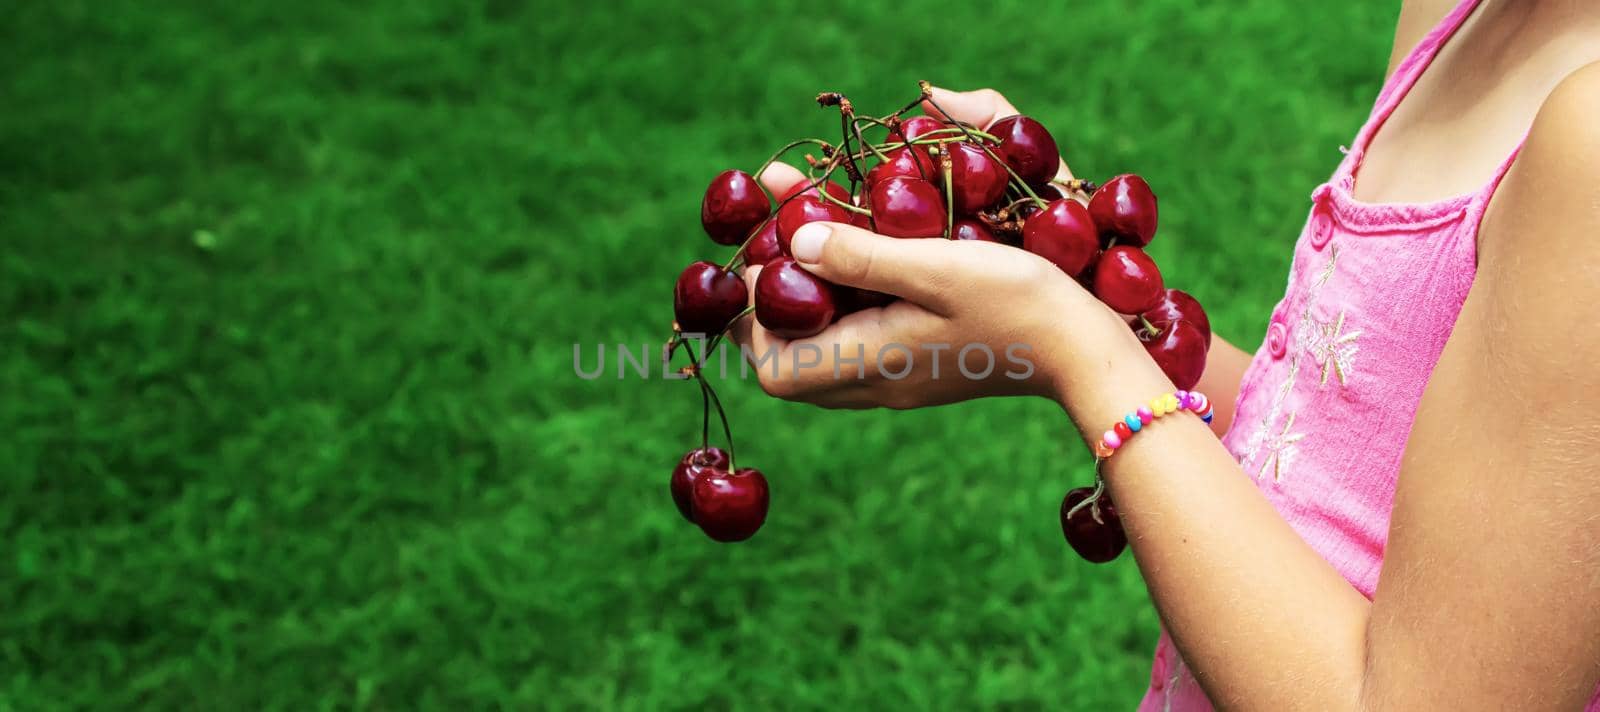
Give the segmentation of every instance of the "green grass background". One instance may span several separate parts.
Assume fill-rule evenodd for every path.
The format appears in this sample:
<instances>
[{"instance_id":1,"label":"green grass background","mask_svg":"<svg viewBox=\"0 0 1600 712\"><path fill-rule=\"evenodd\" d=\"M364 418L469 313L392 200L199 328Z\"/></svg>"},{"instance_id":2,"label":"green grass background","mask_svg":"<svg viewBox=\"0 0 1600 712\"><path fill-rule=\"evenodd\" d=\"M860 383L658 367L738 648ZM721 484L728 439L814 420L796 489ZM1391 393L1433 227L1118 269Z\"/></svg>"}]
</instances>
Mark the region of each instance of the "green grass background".
<instances>
[{"instance_id":1,"label":"green grass background","mask_svg":"<svg viewBox=\"0 0 1600 712\"><path fill-rule=\"evenodd\" d=\"M958 89L993 85L1051 128L1082 176L1142 171L1161 194L1162 230L1152 249L1170 281L1199 295L1220 332L1247 346L1259 342L1313 186L1329 173L1371 105L1386 58L1396 2L1197 1L941 3L769 2L159 2L61 0L8 7L0 131L0 708L209 708L1131 708L1144 687L1157 622L1130 558L1099 568L1077 561L1061 540L1055 513L1063 490L1089 480L1085 455L1056 407L1041 401L993 400L921 412L831 412L768 400L752 382L723 387L747 461L772 480L771 519L751 542L717 546L679 518L666 492L669 469L698 433L698 398L687 383L574 377L571 344L657 344L670 322L670 283L685 262L717 254L696 223L701 190L719 169L753 166L788 138L832 135L837 120L810 101L819 89L846 90L863 110L883 112L911 98L919 77Z\"/></svg>"}]
</instances>

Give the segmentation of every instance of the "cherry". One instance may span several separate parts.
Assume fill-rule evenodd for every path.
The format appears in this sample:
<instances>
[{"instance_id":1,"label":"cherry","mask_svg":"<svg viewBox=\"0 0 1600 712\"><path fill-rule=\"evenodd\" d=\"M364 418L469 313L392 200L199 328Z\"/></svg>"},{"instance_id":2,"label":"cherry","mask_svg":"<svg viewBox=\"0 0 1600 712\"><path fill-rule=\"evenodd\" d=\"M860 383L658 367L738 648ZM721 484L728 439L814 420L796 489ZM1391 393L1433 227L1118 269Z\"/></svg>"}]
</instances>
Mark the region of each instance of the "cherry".
<instances>
[{"instance_id":1,"label":"cherry","mask_svg":"<svg viewBox=\"0 0 1600 712\"><path fill-rule=\"evenodd\" d=\"M750 266L763 265L783 254L777 238L777 219L766 220L759 232L748 243L744 249L745 263Z\"/></svg>"},{"instance_id":2,"label":"cherry","mask_svg":"<svg viewBox=\"0 0 1600 712\"><path fill-rule=\"evenodd\" d=\"M928 181L904 176L894 176L880 181L872 186L869 194L874 230L881 234L895 237L918 238L943 236L947 218L943 198L938 188Z\"/></svg>"},{"instance_id":3,"label":"cherry","mask_svg":"<svg viewBox=\"0 0 1600 712\"><path fill-rule=\"evenodd\" d=\"M809 337L823 331L832 321L836 312L836 300L832 285L804 270L792 258L782 257L768 263L761 271L756 281L755 304L755 316L763 327L784 338L792 339Z\"/></svg>"},{"instance_id":4,"label":"cherry","mask_svg":"<svg viewBox=\"0 0 1600 712\"><path fill-rule=\"evenodd\" d=\"M1140 328L1136 332L1146 350L1178 390L1189 390L1197 385L1205 369L1209 338L1194 324L1187 321L1161 321L1150 324L1160 331L1153 333L1148 329Z\"/></svg>"},{"instance_id":5,"label":"cherry","mask_svg":"<svg viewBox=\"0 0 1600 712\"><path fill-rule=\"evenodd\" d=\"M735 542L747 539L754 535L764 523L768 511L770 494L768 484L763 474L754 468L743 468L731 473L721 470L709 470L696 480L692 492L692 507L695 522L712 539L721 542Z\"/></svg>"},{"instance_id":6,"label":"cherry","mask_svg":"<svg viewBox=\"0 0 1600 712\"><path fill-rule=\"evenodd\" d=\"M959 240L969 240L991 242L1000 242L993 232L980 221L964 218L955 220L952 229L952 239Z\"/></svg>"},{"instance_id":7,"label":"cherry","mask_svg":"<svg viewBox=\"0 0 1600 712\"><path fill-rule=\"evenodd\" d=\"M1114 560L1126 548L1127 538L1114 504L1103 491L1097 501L1081 508L1069 515L1073 508L1094 495L1094 488L1081 487L1069 490L1063 501L1060 514L1062 530L1067 541L1080 556L1093 563L1104 563Z\"/></svg>"},{"instance_id":8,"label":"cherry","mask_svg":"<svg viewBox=\"0 0 1600 712\"><path fill-rule=\"evenodd\" d=\"M674 291L674 314L680 330L687 333L715 334L722 331L747 306L748 292L745 282L739 275L712 262L698 260L685 268L677 280Z\"/></svg>"},{"instance_id":9,"label":"cherry","mask_svg":"<svg viewBox=\"0 0 1600 712\"><path fill-rule=\"evenodd\" d=\"M1137 247L1118 245L1105 250L1096 263L1092 290L1097 298L1115 311L1124 314L1138 314L1157 305L1164 295L1164 286L1160 272L1155 263L1145 252Z\"/></svg>"},{"instance_id":10,"label":"cherry","mask_svg":"<svg viewBox=\"0 0 1600 712\"><path fill-rule=\"evenodd\" d=\"M1056 142L1042 124L1029 117L1017 115L1000 119L992 124L987 132L1000 140L996 152L1023 181L1031 185L1045 183L1056 175L1061 160Z\"/></svg>"},{"instance_id":11,"label":"cherry","mask_svg":"<svg viewBox=\"0 0 1600 712\"><path fill-rule=\"evenodd\" d=\"M1197 327L1203 333L1205 344L1209 347L1212 332L1208 317L1199 302L1191 295L1180 290L1170 288L1165 290L1162 300L1155 306L1145 311L1141 316L1147 321L1154 323L1177 321L1185 321Z\"/></svg>"},{"instance_id":12,"label":"cherry","mask_svg":"<svg viewBox=\"0 0 1600 712\"><path fill-rule=\"evenodd\" d=\"M993 205L1003 198L1009 179L1004 167L992 158L980 147L967 143L948 143L944 146L950 152L953 201L958 214L970 214Z\"/></svg>"},{"instance_id":13,"label":"cherry","mask_svg":"<svg viewBox=\"0 0 1600 712\"><path fill-rule=\"evenodd\" d=\"M709 472L725 471L730 462L728 454L724 450L714 447L702 447L690 451L683 456L673 471L670 481L670 488L673 499L683 517L690 522L695 521L692 503L692 493L696 481Z\"/></svg>"},{"instance_id":14,"label":"cherry","mask_svg":"<svg viewBox=\"0 0 1600 712\"><path fill-rule=\"evenodd\" d=\"M808 195L801 195L790 200L779 209L776 217L777 227L777 242L784 256L791 254L789 247L794 232L801 226L808 223L822 221L846 223L851 221L851 212L842 207L816 196Z\"/></svg>"},{"instance_id":15,"label":"cherry","mask_svg":"<svg viewBox=\"0 0 1600 712\"><path fill-rule=\"evenodd\" d=\"M810 186L810 179L795 183L777 198L779 204L797 194L803 194L815 197L821 197L817 187ZM823 182L823 189L831 196L843 202L848 202L852 199L849 191L832 180Z\"/></svg>"},{"instance_id":16,"label":"cherry","mask_svg":"<svg viewBox=\"0 0 1600 712\"><path fill-rule=\"evenodd\" d=\"M945 123L931 116L919 115L903 120L898 131L891 135L891 141L914 140L927 134L948 127Z\"/></svg>"},{"instance_id":17,"label":"cherry","mask_svg":"<svg viewBox=\"0 0 1600 712\"><path fill-rule=\"evenodd\" d=\"M1099 249L1098 234L1086 208L1075 200L1063 198L1049 202L1044 209L1028 217L1023 228L1023 248L1048 259L1069 275L1076 277L1089 267Z\"/></svg>"},{"instance_id":18,"label":"cherry","mask_svg":"<svg viewBox=\"0 0 1600 712\"><path fill-rule=\"evenodd\" d=\"M886 153L886 159L869 170L864 180L869 188L888 178L899 176L923 179L933 182L939 181L943 173L940 167L923 146L912 146L895 149Z\"/></svg>"},{"instance_id":19,"label":"cherry","mask_svg":"<svg viewBox=\"0 0 1600 712\"><path fill-rule=\"evenodd\" d=\"M1157 199L1144 179L1135 174L1123 174L1110 179L1091 196L1089 210L1104 239L1140 247L1148 245L1154 237L1157 227Z\"/></svg>"},{"instance_id":20,"label":"cherry","mask_svg":"<svg viewBox=\"0 0 1600 712\"><path fill-rule=\"evenodd\" d=\"M767 215L771 207L767 197L752 175L738 170L727 170L715 177L706 190L702 202L702 224L707 234L714 242L724 245L738 245Z\"/></svg>"}]
</instances>

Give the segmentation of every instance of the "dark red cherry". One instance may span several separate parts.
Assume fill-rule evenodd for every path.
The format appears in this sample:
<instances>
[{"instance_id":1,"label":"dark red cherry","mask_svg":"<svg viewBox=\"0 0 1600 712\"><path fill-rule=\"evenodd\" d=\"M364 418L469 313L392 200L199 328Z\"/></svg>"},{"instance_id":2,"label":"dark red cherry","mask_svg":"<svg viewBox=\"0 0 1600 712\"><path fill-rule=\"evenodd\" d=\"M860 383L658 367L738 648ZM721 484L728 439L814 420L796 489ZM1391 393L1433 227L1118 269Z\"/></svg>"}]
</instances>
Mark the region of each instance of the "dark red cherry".
<instances>
[{"instance_id":1,"label":"dark red cherry","mask_svg":"<svg viewBox=\"0 0 1600 712\"><path fill-rule=\"evenodd\" d=\"M1156 233L1158 213L1156 197L1144 179L1134 174L1123 174L1115 177L1108 181L1092 195L1089 205L1090 212L1104 240L1141 247L1148 245Z\"/></svg>"},{"instance_id":2,"label":"dark red cherry","mask_svg":"<svg viewBox=\"0 0 1600 712\"><path fill-rule=\"evenodd\" d=\"M953 202L958 214L971 214L993 205L1004 197L1009 178L1003 166L988 155L983 148L967 143L948 143L944 146L949 150L952 163L952 182Z\"/></svg>"},{"instance_id":3,"label":"dark red cherry","mask_svg":"<svg viewBox=\"0 0 1600 712\"><path fill-rule=\"evenodd\" d=\"M1141 327L1136 331L1145 349L1179 390L1190 390L1198 384L1205 367L1209 339L1196 325L1186 321L1163 321L1151 323L1158 331L1154 333Z\"/></svg>"},{"instance_id":4,"label":"dark red cherry","mask_svg":"<svg viewBox=\"0 0 1600 712\"><path fill-rule=\"evenodd\" d=\"M1047 204L1045 208L1029 217L1023 226L1023 248L1043 257L1055 264L1069 275L1076 277L1089 267L1099 249L1098 234L1086 208L1076 201L1069 199L1058 199Z\"/></svg>"},{"instance_id":5,"label":"dark red cherry","mask_svg":"<svg viewBox=\"0 0 1600 712\"><path fill-rule=\"evenodd\" d=\"M803 194L815 197L821 197L817 187L810 186L811 180L807 179L794 184L776 199L780 203L797 194ZM850 202L851 197L849 191L837 183L830 180L823 184L827 194L843 202Z\"/></svg>"},{"instance_id":6,"label":"dark red cherry","mask_svg":"<svg viewBox=\"0 0 1600 712\"><path fill-rule=\"evenodd\" d=\"M976 220L964 218L955 220L952 229L952 239L992 242L1000 243L1000 241L991 230L982 223Z\"/></svg>"},{"instance_id":7,"label":"dark red cherry","mask_svg":"<svg viewBox=\"0 0 1600 712\"><path fill-rule=\"evenodd\" d=\"M732 473L714 470L697 479L693 489L692 506L696 524L712 539L721 542L735 542L747 539L754 535L764 523L768 511L770 494L768 484L763 474L754 468L742 468Z\"/></svg>"},{"instance_id":8,"label":"dark red cherry","mask_svg":"<svg viewBox=\"0 0 1600 712\"><path fill-rule=\"evenodd\" d=\"M895 135L891 136L891 140L915 140L934 131L946 128L947 124L933 117L924 115L911 117L902 121L900 129Z\"/></svg>"},{"instance_id":9,"label":"dark red cherry","mask_svg":"<svg viewBox=\"0 0 1600 712\"><path fill-rule=\"evenodd\" d=\"M729 464L729 458L726 452L717 447L705 447L692 450L685 454L673 470L670 482L671 495L677 507L684 518L691 522L695 521L692 504L693 487L697 480L710 471L726 471Z\"/></svg>"},{"instance_id":10,"label":"dark red cherry","mask_svg":"<svg viewBox=\"0 0 1600 712\"><path fill-rule=\"evenodd\" d=\"M715 334L720 332L747 306L748 292L746 284L739 275L712 262L698 260L685 268L676 282L674 293L674 313L680 330L687 333Z\"/></svg>"},{"instance_id":11,"label":"dark red cherry","mask_svg":"<svg viewBox=\"0 0 1600 712\"><path fill-rule=\"evenodd\" d=\"M1083 558L1094 563L1104 563L1114 560L1126 547L1127 539L1114 504L1108 495L1103 492L1098 500L1068 515L1078 504L1092 497L1094 489L1086 487L1069 490L1063 501L1060 515L1063 534L1070 545Z\"/></svg>"},{"instance_id":12,"label":"dark red cherry","mask_svg":"<svg viewBox=\"0 0 1600 712\"><path fill-rule=\"evenodd\" d=\"M801 268L792 258L782 257L766 264L757 278L755 294L755 315L760 324L768 330L784 338L792 339L809 337L822 331L832 322L836 311L836 300L832 285Z\"/></svg>"},{"instance_id":13,"label":"dark red cherry","mask_svg":"<svg viewBox=\"0 0 1600 712\"><path fill-rule=\"evenodd\" d=\"M923 146L912 146L895 149L886 153L886 159L870 169L864 179L866 185L870 188L891 177L899 176L923 179L933 182L939 182L942 176L942 170L938 162L933 159Z\"/></svg>"},{"instance_id":14,"label":"dark red cherry","mask_svg":"<svg viewBox=\"0 0 1600 712\"><path fill-rule=\"evenodd\" d=\"M747 265L753 266L763 265L775 258L782 256L782 252L777 239L777 219L766 220L760 228L758 233L749 241L744 249L745 261Z\"/></svg>"},{"instance_id":15,"label":"dark red cherry","mask_svg":"<svg viewBox=\"0 0 1600 712\"><path fill-rule=\"evenodd\" d=\"M883 180L872 186L869 194L874 230L881 234L895 237L918 238L943 236L947 218L943 198L938 188L931 183L917 178L896 176Z\"/></svg>"},{"instance_id":16,"label":"dark red cherry","mask_svg":"<svg viewBox=\"0 0 1600 712\"><path fill-rule=\"evenodd\" d=\"M1000 119L992 124L987 132L1000 140L996 152L1023 181L1031 185L1045 183L1056 175L1061 160L1056 142L1042 124L1031 118L1019 115Z\"/></svg>"},{"instance_id":17,"label":"dark red cherry","mask_svg":"<svg viewBox=\"0 0 1600 712\"><path fill-rule=\"evenodd\" d=\"M1183 291L1169 288L1165 290L1162 300L1155 306L1143 312L1142 316L1148 321L1155 323L1173 321L1185 321L1197 327L1202 333L1208 349L1212 333L1208 317L1201 305L1194 297Z\"/></svg>"},{"instance_id":18,"label":"dark red cherry","mask_svg":"<svg viewBox=\"0 0 1600 712\"><path fill-rule=\"evenodd\" d=\"M702 224L706 232L714 242L724 245L738 245L770 211L770 204L766 195L753 177L743 171L728 170L715 177L706 190L702 202Z\"/></svg>"},{"instance_id":19,"label":"dark red cherry","mask_svg":"<svg viewBox=\"0 0 1600 712\"><path fill-rule=\"evenodd\" d=\"M1144 251L1136 247L1118 245L1105 250L1096 263L1092 290L1097 298L1115 311L1124 314L1138 314L1157 305L1164 295L1165 289L1160 272L1155 263Z\"/></svg>"},{"instance_id":20,"label":"dark red cherry","mask_svg":"<svg viewBox=\"0 0 1600 712\"><path fill-rule=\"evenodd\" d=\"M821 221L847 223L851 221L851 212L842 207L812 195L804 195L791 199L777 211L777 241L780 249L784 255L791 255L789 245L795 231L804 224Z\"/></svg>"}]
</instances>

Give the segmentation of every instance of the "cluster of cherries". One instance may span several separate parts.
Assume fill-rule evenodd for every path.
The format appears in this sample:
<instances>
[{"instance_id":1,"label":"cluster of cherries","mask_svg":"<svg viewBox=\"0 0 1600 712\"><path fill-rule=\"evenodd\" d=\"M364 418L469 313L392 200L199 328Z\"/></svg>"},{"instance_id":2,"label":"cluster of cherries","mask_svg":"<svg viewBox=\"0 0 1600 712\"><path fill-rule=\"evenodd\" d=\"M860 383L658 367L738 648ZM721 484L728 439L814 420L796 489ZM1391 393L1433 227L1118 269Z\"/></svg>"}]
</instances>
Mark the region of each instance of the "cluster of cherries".
<instances>
[{"instance_id":1,"label":"cluster of cherries","mask_svg":"<svg viewBox=\"0 0 1600 712\"><path fill-rule=\"evenodd\" d=\"M844 314L887 305L894 296L828 282L802 269L790 254L790 241L803 224L821 221L848 223L889 237L988 241L1018 247L1048 259L1126 319L1150 355L1179 389L1192 389L1201 377L1210 340L1209 322L1200 304L1190 294L1165 287L1160 270L1145 250L1157 231L1157 201L1147 182L1135 174L1118 175L1099 186L1085 180L1056 178L1060 159L1056 141L1039 121L1019 115L999 119L985 129L924 115L904 116L925 101L944 115L924 82L919 98L887 117L858 116L848 98L833 92L818 95L819 105L839 108L843 139L837 145L818 139L797 140L777 152L755 175L796 147L815 146L822 156L805 154L809 179L771 197L752 174L732 169L715 176L703 196L701 218L706 233L715 243L739 248L725 264L695 261L680 273L674 290L675 330L668 347L669 358L690 334L703 335L713 347L733 322L752 311L763 328L790 340L816 335ZM732 449L726 416L696 362L683 369L700 381L705 409L702 446L684 455L672 476L672 492L682 514L717 541L738 541L752 536L765 520L769 499L767 481L757 469L734 469L731 454L707 444L710 407L715 405ZM1090 562L1110 561L1127 543L1112 503L1098 487L1069 491L1062 509L1062 528L1071 546ZM741 267L762 265L751 300ZM867 131L883 137L877 144L866 140ZM832 179L842 171L849 189Z\"/></svg>"}]
</instances>

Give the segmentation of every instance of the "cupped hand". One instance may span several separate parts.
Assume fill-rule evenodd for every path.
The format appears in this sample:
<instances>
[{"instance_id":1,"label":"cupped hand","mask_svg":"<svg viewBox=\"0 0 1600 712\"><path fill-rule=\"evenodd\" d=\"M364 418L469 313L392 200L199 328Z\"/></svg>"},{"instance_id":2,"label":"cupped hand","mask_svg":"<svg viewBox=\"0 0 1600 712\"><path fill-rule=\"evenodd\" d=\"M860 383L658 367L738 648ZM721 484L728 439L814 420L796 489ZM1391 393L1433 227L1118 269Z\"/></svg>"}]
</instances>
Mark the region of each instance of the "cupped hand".
<instances>
[{"instance_id":1,"label":"cupped hand","mask_svg":"<svg viewBox=\"0 0 1600 712\"><path fill-rule=\"evenodd\" d=\"M839 408L913 408L993 395L1056 395L1069 357L1088 355L1085 343L1139 350L1136 340L1120 319L1050 262L1020 249L990 242L891 238L841 223L812 223L797 230L790 249L802 268L836 284L886 293L901 298L889 304L848 314L814 337L790 340L768 331L751 315L734 326L733 337L744 348L764 390L777 397ZM981 127L1015 112L1000 95L987 91L959 93L936 91L933 99L955 118ZM773 194L782 194L805 177L788 165L774 164L759 177ZM752 267L745 276L753 299L761 268Z\"/></svg>"}]
</instances>

